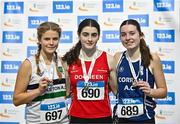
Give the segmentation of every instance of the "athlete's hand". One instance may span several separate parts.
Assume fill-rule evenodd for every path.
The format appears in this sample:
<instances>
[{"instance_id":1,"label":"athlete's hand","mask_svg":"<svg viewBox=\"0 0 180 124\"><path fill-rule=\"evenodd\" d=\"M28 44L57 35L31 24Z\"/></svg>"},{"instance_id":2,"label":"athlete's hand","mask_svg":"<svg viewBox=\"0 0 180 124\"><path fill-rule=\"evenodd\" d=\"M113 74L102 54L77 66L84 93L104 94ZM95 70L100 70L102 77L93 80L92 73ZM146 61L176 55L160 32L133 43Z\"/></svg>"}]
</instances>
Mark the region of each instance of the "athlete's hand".
<instances>
[{"instance_id":1,"label":"athlete's hand","mask_svg":"<svg viewBox=\"0 0 180 124\"><path fill-rule=\"evenodd\" d=\"M137 81L139 82L135 85L138 86L140 90L142 90L145 94L149 96L150 95L152 90L148 82L147 82L140 80L141 81Z\"/></svg>"},{"instance_id":2,"label":"athlete's hand","mask_svg":"<svg viewBox=\"0 0 180 124\"><path fill-rule=\"evenodd\" d=\"M48 86L48 84L51 80L50 81L47 77L43 77L39 82L39 87L38 88L41 94L45 92Z\"/></svg>"}]
</instances>

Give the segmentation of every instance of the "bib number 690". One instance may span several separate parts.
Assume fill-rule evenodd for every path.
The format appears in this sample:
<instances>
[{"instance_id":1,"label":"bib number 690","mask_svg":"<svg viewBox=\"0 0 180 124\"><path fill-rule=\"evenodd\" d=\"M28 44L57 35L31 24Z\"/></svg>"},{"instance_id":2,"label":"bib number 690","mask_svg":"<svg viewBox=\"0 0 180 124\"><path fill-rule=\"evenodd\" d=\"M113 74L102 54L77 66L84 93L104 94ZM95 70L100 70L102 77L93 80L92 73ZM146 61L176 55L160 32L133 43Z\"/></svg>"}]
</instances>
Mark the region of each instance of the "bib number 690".
<instances>
[{"instance_id":1,"label":"bib number 690","mask_svg":"<svg viewBox=\"0 0 180 124\"><path fill-rule=\"evenodd\" d=\"M87 89L83 89L82 92L82 97L85 98L89 97L90 98L94 98L92 97L98 98L100 95L100 90L98 89L91 89L85 90Z\"/></svg>"}]
</instances>

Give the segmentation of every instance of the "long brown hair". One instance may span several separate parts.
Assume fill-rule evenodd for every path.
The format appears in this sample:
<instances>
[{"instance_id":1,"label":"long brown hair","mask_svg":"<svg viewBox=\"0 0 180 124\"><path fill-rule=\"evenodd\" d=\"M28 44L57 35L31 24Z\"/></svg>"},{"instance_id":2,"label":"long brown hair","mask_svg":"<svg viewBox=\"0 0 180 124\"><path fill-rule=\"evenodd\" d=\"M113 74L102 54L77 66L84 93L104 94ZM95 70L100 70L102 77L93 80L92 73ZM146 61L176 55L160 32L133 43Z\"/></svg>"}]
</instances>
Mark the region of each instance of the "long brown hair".
<instances>
[{"instance_id":1,"label":"long brown hair","mask_svg":"<svg viewBox=\"0 0 180 124\"><path fill-rule=\"evenodd\" d=\"M149 47L147 46L145 41L144 38L141 38L140 41L140 49L142 62L144 65L144 66L148 68L149 64L150 66L150 61L153 59L151 54L150 51ZM142 31L141 30L140 24L135 20L131 19L129 19L124 21L123 21L121 25L120 26L120 33L121 31L121 27L125 25L129 25L130 24L136 26L136 27L138 31L140 36L144 37L144 35Z\"/></svg>"}]
</instances>

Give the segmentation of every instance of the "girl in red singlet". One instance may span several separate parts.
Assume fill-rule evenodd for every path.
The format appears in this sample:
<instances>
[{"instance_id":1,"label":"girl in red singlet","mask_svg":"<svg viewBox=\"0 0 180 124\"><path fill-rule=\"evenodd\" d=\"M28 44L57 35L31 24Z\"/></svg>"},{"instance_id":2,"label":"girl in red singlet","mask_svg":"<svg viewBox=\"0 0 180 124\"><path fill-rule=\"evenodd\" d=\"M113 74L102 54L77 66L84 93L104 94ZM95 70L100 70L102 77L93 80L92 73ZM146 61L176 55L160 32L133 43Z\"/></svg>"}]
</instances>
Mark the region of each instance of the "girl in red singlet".
<instances>
[{"instance_id":1,"label":"girl in red singlet","mask_svg":"<svg viewBox=\"0 0 180 124\"><path fill-rule=\"evenodd\" d=\"M69 111L70 123L112 123L112 115L109 96L110 89L115 95L117 92L117 85L114 58L110 55L103 51L97 49L96 46L98 40L100 36L100 27L96 20L90 19L85 19L79 24L78 31L78 35L79 41L70 51L66 53L62 59L65 63L66 69L65 68L67 83L66 81L67 94L72 93L72 100Z\"/></svg>"}]
</instances>

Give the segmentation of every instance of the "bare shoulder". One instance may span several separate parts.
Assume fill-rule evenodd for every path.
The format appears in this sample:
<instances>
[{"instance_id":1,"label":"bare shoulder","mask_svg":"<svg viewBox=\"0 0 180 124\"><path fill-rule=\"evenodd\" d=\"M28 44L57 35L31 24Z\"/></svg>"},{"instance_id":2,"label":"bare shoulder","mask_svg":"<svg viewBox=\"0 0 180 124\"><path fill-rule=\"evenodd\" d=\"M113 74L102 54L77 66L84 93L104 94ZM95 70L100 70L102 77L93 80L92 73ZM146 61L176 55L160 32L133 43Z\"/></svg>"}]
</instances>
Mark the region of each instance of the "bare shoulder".
<instances>
[{"instance_id":1,"label":"bare shoulder","mask_svg":"<svg viewBox=\"0 0 180 124\"><path fill-rule=\"evenodd\" d=\"M161 66L161 62L160 58L157 53L151 53L152 57L152 60L150 66L152 69L158 68L156 67Z\"/></svg>"},{"instance_id":2,"label":"bare shoulder","mask_svg":"<svg viewBox=\"0 0 180 124\"><path fill-rule=\"evenodd\" d=\"M115 67L115 63L116 63L114 56L113 56L108 53L105 54L107 54L107 58L108 64L111 69Z\"/></svg>"},{"instance_id":3,"label":"bare shoulder","mask_svg":"<svg viewBox=\"0 0 180 124\"><path fill-rule=\"evenodd\" d=\"M123 53L124 52L117 52L114 54L114 58L117 60L119 60Z\"/></svg>"},{"instance_id":4,"label":"bare shoulder","mask_svg":"<svg viewBox=\"0 0 180 124\"><path fill-rule=\"evenodd\" d=\"M22 77L25 76L25 77L29 75L30 76L32 72L32 67L31 62L27 59L25 59L21 65L19 69L18 74L22 75Z\"/></svg>"},{"instance_id":5,"label":"bare shoulder","mask_svg":"<svg viewBox=\"0 0 180 124\"><path fill-rule=\"evenodd\" d=\"M108 53L106 53L108 61L113 61L114 57Z\"/></svg>"},{"instance_id":6,"label":"bare shoulder","mask_svg":"<svg viewBox=\"0 0 180 124\"><path fill-rule=\"evenodd\" d=\"M116 63L117 64L119 60L123 53L124 52L117 52L114 54L114 58Z\"/></svg>"},{"instance_id":7,"label":"bare shoulder","mask_svg":"<svg viewBox=\"0 0 180 124\"><path fill-rule=\"evenodd\" d=\"M153 61L153 63L159 63L161 61L160 58L157 53L151 53Z\"/></svg>"},{"instance_id":8,"label":"bare shoulder","mask_svg":"<svg viewBox=\"0 0 180 124\"><path fill-rule=\"evenodd\" d=\"M119 58L121 54L121 52L116 52L114 55L115 60L116 59L120 59Z\"/></svg>"},{"instance_id":9,"label":"bare shoulder","mask_svg":"<svg viewBox=\"0 0 180 124\"><path fill-rule=\"evenodd\" d=\"M25 59L21 65L21 68L26 69L31 69L31 62L27 59Z\"/></svg>"}]
</instances>

